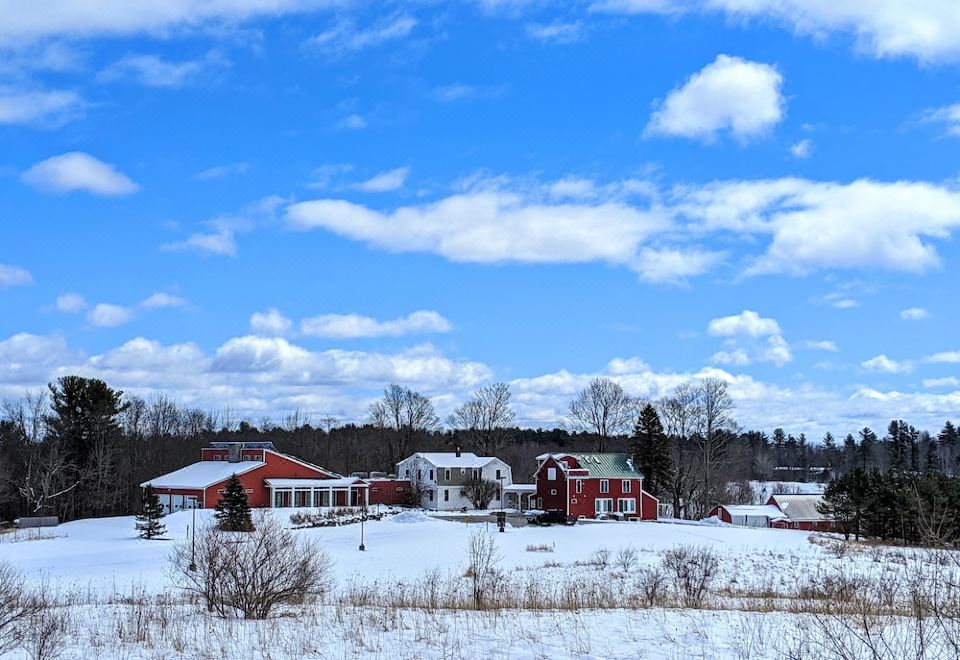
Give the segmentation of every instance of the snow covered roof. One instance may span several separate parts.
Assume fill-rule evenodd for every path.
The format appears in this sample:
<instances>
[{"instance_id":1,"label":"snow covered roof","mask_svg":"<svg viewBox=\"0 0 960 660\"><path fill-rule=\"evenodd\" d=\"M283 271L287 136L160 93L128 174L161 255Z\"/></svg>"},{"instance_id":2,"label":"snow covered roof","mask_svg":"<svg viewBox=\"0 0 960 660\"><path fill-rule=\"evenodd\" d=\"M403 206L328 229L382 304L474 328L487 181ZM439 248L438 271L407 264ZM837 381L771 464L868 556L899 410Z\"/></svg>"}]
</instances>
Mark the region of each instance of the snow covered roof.
<instances>
[{"instance_id":1,"label":"snow covered roof","mask_svg":"<svg viewBox=\"0 0 960 660\"><path fill-rule=\"evenodd\" d=\"M788 517L775 506L771 505L722 505L731 516L745 516L749 517L760 516L775 520Z\"/></svg>"},{"instance_id":2,"label":"snow covered roof","mask_svg":"<svg viewBox=\"0 0 960 660\"><path fill-rule=\"evenodd\" d=\"M240 475L258 468L262 467L266 464L261 461L241 461L237 462L221 461L200 461L175 471L150 480L141 484L141 488L149 485L156 488L191 489L202 489L224 481L234 474Z\"/></svg>"},{"instance_id":3,"label":"snow covered roof","mask_svg":"<svg viewBox=\"0 0 960 660\"><path fill-rule=\"evenodd\" d=\"M536 484L511 484L503 486L503 491L506 493L536 493Z\"/></svg>"},{"instance_id":4,"label":"snow covered roof","mask_svg":"<svg viewBox=\"0 0 960 660\"><path fill-rule=\"evenodd\" d=\"M342 488L351 486L362 487L368 487L368 485L364 480L354 477L344 477L335 479L303 479L291 478L265 479L267 485L276 488Z\"/></svg>"},{"instance_id":5,"label":"snow covered roof","mask_svg":"<svg viewBox=\"0 0 960 660\"><path fill-rule=\"evenodd\" d=\"M783 512L788 517L793 521L813 521L828 520L829 518L817 511L817 506L822 500L822 494L773 494L772 498Z\"/></svg>"},{"instance_id":6,"label":"snow covered roof","mask_svg":"<svg viewBox=\"0 0 960 660\"><path fill-rule=\"evenodd\" d=\"M492 461L497 460L496 457L479 457L470 452L463 452L458 456L453 452L419 452L413 457L419 457L439 468L481 468Z\"/></svg>"}]
</instances>

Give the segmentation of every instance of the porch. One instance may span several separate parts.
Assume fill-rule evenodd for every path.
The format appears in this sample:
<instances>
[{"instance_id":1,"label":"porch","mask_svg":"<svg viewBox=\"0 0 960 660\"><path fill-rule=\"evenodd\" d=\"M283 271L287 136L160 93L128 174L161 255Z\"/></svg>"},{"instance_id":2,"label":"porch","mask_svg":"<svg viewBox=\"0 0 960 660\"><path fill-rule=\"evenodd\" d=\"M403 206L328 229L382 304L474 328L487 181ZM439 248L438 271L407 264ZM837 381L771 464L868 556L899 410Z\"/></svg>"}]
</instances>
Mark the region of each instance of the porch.
<instances>
[{"instance_id":1,"label":"porch","mask_svg":"<svg viewBox=\"0 0 960 660\"><path fill-rule=\"evenodd\" d=\"M325 508L348 507L365 507L368 502L367 492L370 484L356 478L341 478L339 479L266 479L265 481L270 491L270 507L275 508Z\"/></svg>"},{"instance_id":2,"label":"porch","mask_svg":"<svg viewBox=\"0 0 960 660\"><path fill-rule=\"evenodd\" d=\"M504 508L513 508L519 511L525 511L533 508L532 501L536 493L536 484L512 484L503 487Z\"/></svg>"}]
</instances>

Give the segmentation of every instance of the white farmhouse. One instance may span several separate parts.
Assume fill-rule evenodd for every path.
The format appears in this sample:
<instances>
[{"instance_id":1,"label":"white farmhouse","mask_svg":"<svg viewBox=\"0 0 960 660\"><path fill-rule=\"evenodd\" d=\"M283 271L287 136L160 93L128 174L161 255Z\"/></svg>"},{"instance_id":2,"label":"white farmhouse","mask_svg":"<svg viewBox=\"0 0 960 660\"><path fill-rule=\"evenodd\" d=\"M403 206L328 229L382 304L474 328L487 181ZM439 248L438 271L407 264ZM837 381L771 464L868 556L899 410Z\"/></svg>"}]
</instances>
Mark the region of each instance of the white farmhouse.
<instances>
[{"instance_id":1,"label":"white farmhouse","mask_svg":"<svg viewBox=\"0 0 960 660\"><path fill-rule=\"evenodd\" d=\"M424 508L442 511L452 511L475 508L466 494L467 485L473 479L483 479L497 484L497 491L489 505L491 509L501 507L502 488L512 485L512 470L508 464L496 457L478 457L473 453L456 451L457 452L427 452L417 453L397 463L397 477L410 480L414 492L419 491L421 504Z\"/></svg>"}]
</instances>

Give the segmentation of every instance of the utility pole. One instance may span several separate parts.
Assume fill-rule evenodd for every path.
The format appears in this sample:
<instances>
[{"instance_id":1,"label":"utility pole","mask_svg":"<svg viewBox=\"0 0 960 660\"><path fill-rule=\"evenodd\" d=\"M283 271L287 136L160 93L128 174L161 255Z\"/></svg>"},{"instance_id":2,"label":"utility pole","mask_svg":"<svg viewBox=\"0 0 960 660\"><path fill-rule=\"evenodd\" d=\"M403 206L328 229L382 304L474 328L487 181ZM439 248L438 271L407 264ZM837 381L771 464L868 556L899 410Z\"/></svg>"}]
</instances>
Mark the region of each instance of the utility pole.
<instances>
[{"instance_id":1,"label":"utility pole","mask_svg":"<svg viewBox=\"0 0 960 660\"><path fill-rule=\"evenodd\" d=\"M196 501L195 497L192 501L192 519L191 532L192 536L191 553L191 562L189 568L190 572L194 572L198 569L195 560L195 540L196 518Z\"/></svg>"}]
</instances>

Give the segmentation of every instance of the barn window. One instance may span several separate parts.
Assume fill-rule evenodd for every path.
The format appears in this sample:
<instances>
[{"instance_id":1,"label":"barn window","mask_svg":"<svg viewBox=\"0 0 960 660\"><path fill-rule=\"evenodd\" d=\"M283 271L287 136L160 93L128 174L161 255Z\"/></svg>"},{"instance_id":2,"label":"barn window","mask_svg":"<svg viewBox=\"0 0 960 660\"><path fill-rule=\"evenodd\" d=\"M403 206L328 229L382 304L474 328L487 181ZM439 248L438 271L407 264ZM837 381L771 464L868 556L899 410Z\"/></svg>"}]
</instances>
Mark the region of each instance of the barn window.
<instances>
[{"instance_id":1,"label":"barn window","mask_svg":"<svg viewBox=\"0 0 960 660\"><path fill-rule=\"evenodd\" d=\"M222 459L222 458L219 454L215 454L217 455L214 455L213 459L218 461Z\"/></svg>"},{"instance_id":2,"label":"barn window","mask_svg":"<svg viewBox=\"0 0 960 660\"><path fill-rule=\"evenodd\" d=\"M609 493L609 480L604 479L600 481L600 492L603 493Z\"/></svg>"},{"instance_id":3,"label":"barn window","mask_svg":"<svg viewBox=\"0 0 960 660\"><path fill-rule=\"evenodd\" d=\"M622 483L622 492L626 494L627 493L631 493L631 481L629 480L623 480Z\"/></svg>"},{"instance_id":4,"label":"barn window","mask_svg":"<svg viewBox=\"0 0 960 660\"><path fill-rule=\"evenodd\" d=\"M555 489L551 489L550 492L551 495L553 496L557 495L557 490Z\"/></svg>"},{"instance_id":5,"label":"barn window","mask_svg":"<svg viewBox=\"0 0 960 660\"><path fill-rule=\"evenodd\" d=\"M550 467L547 471L547 479L551 481L556 480L557 478L557 471L555 467Z\"/></svg>"},{"instance_id":6,"label":"barn window","mask_svg":"<svg viewBox=\"0 0 960 660\"><path fill-rule=\"evenodd\" d=\"M595 513L598 514L611 513L613 510L613 500L610 498L597 498L595 501Z\"/></svg>"},{"instance_id":7,"label":"barn window","mask_svg":"<svg viewBox=\"0 0 960 660\"><path fill-rule=\"evenodd\" d=\"M618 501L618 508L621 513L632 514L636 512L636 500L632 498L620 498Z\"/></svg>"},{"instance_id":8,"label":"barn window","mask_svg":"<svg viewBox=\"0 0 960 660\"><path fill-rule=\"evenodd\" d=\"M580 493L582 493L583 489L583 482L580 478L576 480L575 492L579 494Z\"/></svg>"}]
</instances>

